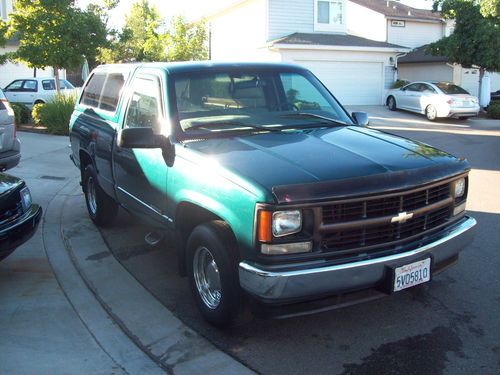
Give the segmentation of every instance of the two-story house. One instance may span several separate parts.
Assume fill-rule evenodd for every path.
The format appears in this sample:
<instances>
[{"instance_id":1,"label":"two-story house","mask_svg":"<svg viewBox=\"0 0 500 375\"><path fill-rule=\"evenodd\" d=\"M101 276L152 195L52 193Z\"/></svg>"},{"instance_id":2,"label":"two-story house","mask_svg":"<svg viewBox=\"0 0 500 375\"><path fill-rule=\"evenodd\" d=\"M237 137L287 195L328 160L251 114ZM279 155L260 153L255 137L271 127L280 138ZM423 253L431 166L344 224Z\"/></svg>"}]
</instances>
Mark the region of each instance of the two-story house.
<instances>
[{"instance_id":1,"label":"two-story house","mask_svg":"<svg viewBox=\"0 0 500 375\"><path fill-rule=\"evenodd\" d=\"M411 8L396 1L374 0L241 0L209 16L210 31L211 58L215 60L256 60L292 62L308 67L319 77L344 104L383 104L386 91L395 80L397 59L415 47L439 39L446 33L447 25L439 16L431 11Z\"/></svg>"}]
</instances>

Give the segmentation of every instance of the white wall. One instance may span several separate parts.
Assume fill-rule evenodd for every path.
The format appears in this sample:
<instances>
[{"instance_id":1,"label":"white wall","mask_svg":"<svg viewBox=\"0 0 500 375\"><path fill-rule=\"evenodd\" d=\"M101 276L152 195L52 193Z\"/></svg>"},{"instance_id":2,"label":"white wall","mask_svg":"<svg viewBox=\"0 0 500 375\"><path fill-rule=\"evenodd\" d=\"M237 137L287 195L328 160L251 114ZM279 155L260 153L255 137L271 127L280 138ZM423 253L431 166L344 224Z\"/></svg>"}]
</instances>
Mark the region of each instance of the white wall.
<instances>
[{"instance_id":1,"label":"white wall","mask_svg":"<svg viewBox=\"0 0 500 375\"><path fill-rule=\"evenodd\" d=\"M310 33L314 32L314 0L268 0L268 11L269 25L268 40L272 40L297 32Z\"/></svg>"},{"instance_id":2,"label":"white wall","mask_svg":"<svg viewBox=\"0 0 500 375\"><path fill-rule=\"evenodd\" d=\"M384 15L352 2L348 1L346 3L346 11L347 33L357 36L378 41L386 41L387 33L387 23Z\"/></svg>"},{"instance_id":3,"label":"white wall","mask_svg":"<svg viewBox=\"0 0 500 375\"><path fill-rule=\"evenodd\" d=\"M394 44L412 48L418 47L438 40L442 38L444 33L444 27L442 23L419 22L405 20L405 27L397 27L391 26L391 22L390 18L387 22L387 42Z\"/></svg>"},{"instance_id":4,"label":"white wall","mask_svg":"<svg viewBox=\"0 0 500 375\"><path fill-rule=\"evenodd\" d=\"M16 79L33 77L34 70L30 68L23 64L7 62L6 64L0 66L0 88L3 88L11 82ZM47 68L45 69L37 69L37 77L53 77L52 68ZM0 48L0 54L3 54L7 52L14 52L16 47L6 47L4 48Z\"/></svg>"},{"instance_id":5,"label":"white wall","mask_svg":"<svg viewBox=\"0 0 500 375\"><path fill-rule=\"evenodd\" d=\"M416 64L404 63L406 64L400 63L398 65L398 78L410 81L446 81L453 82L453 68L449 66L444 63L420 63Z\"/></svg>"},{"instance_id":6,"label":"white wall","mask_svg":"<svg viewBox=\"0 0 500 375\"><path fill-rule=\"evenodd\" d=\"M12 0L0 0L0 19L7 20L7 15L13 11L13 5Z\"/></svg>"},{"instance_id":7,"label":"white wall","mask_svg":"<svg viewBox=\"0 0 500 375\"><path fill-rule=\"evenodd\" d=\"M491 92L493 92L499 90L500 90L500 73L490 73L490 80Z\"/></svg>"}]
</instances>

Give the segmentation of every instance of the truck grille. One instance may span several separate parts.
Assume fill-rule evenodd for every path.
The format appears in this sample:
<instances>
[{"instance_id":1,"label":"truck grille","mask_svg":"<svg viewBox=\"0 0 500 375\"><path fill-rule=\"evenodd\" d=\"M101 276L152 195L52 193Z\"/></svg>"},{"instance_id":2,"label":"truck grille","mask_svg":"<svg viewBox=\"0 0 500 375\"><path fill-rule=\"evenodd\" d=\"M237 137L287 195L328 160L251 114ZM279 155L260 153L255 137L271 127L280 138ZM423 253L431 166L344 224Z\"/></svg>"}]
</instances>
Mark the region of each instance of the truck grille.
<instances>
[{"instance_id":1,"label":"truck grille","mask_svg":"<svg viewBox=\"0 0 500 375\"><path fill-rule=\"evenodd\" d=\"M427 189L405 192L398 195L389 195L382 197L365 198L361 200L342 202L322 207L322 236L321 243L323 251L330 252L354 249L358 251L390 243L399 242L425 233L447 222L451 215L453 202L451 198L450 183L444 183ZM392 222L393 218L398 216L400 212L413 213L413 217L406 221Z\"/></svg>"}]
</instances>

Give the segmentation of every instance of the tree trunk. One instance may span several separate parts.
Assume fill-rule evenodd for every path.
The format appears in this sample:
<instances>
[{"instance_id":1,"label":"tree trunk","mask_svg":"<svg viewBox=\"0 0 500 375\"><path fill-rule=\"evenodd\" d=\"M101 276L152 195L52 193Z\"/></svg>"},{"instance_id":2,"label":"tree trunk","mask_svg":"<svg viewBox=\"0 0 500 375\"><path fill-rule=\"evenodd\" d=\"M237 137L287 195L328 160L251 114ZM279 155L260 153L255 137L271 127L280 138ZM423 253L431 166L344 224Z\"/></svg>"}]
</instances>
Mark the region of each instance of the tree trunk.
<instances>
[{"instance_id":1,"label":"tree trunk","mask_svg":"<svg viewBox=\"0 0 500 375\"><path fill-rule=\"evenodd\" d=\"M481 104L482 100L481 96L482 92L483 76L484 78L485 69L481 67L480 69L479 67L479 89L478 96L480 107L482 108Z\"/></svg>"},{"instance_id":2,"label":"tree trunk","mask_svg":"<svg viewBox=\"0 0 500 375\"><path fill-rule=\"evenodd\" d=\"M59 96L60 93L60 86L59 71L59 67L57 66L55 66L53 67L55 80L56 91Z\"/></svg>"}]
</instances>

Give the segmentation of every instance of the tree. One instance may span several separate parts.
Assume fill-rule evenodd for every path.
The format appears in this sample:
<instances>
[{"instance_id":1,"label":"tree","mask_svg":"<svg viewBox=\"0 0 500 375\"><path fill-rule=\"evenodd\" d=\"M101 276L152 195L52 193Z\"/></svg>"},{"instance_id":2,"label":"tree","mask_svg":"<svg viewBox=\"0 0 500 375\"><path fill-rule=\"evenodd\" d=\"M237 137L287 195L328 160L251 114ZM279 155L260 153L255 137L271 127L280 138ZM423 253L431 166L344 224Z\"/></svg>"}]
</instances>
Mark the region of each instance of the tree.
<instances>
[{"instance_id":1,"label":"tree","mask_svg":"<svg viewBox=\"0 0 500 375\"><path fill-rule=\"evenodd\" d=\"M179 16L172 19L170 27L167 36L166 52L168 61L183 61L204 60L208 58L207 37L206 27L204 21L194 22L188 22L182 17Z\"/></svg>"},{"instance_id":2,"label":"tree","mask_svg":"<svg viewBox=\"0 0 500 375\"><path fill-rule=\"evenodd\" d=\"M98 48L107 44L107 32L106 27L99 15L91 11L77 8L72 0L16 0L14 11L7 22L7 38L15 35L19 42L19 48L14 52L9 53L6 57L10 60L22 62L33 68L53 67L56 83L56 89L60 93L59 69L74 69L83 63L85 57L90 59L94 58L98 52Z\"/></svg>"},{"instance_id":3,"label":"tree","mask_svg":"<svg viewBox=\"0 0 500 375\"><path fill-rule=\"evenodd\" d=\"M479 67L479 92L481 92L481 85L485 70L493 72L500 71L500 20L499 15L500 0L436 0L434 4L434 10L440 9L444 19L452 19L456 22L454 32L449 36L429 45L426 51L432 54L445 56L453 63L460 64L466 68Z\"/></svg>"}]
</instances>

